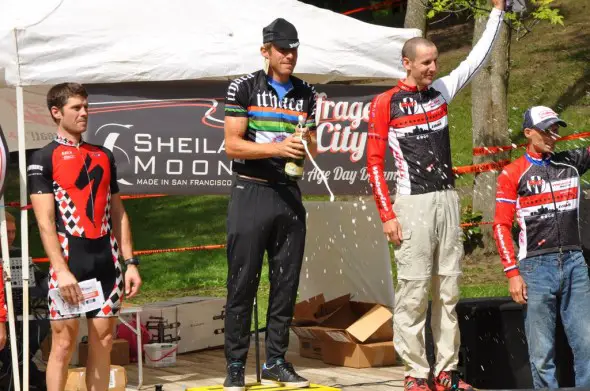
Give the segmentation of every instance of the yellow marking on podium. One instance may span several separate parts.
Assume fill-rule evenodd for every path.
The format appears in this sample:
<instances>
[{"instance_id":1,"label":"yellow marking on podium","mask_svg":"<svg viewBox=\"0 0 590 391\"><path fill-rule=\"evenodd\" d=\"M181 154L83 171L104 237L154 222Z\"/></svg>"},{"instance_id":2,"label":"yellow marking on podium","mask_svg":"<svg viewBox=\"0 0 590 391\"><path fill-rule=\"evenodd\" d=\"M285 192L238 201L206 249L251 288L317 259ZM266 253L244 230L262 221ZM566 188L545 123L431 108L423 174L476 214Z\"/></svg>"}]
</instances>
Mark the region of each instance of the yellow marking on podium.
<instances>
[{"instance_id":1,"label":"yellow marking on podium","mask_svg":"<svg viewBox=\"0 0 590 391\"><path fill-rule=\"evenodd\" d=\"M341 391L340 389L316 384L312 384L308 387L301 388L299 387L292 387L272 385L266 385L254 383L246 385L246 391L270 391L293 390L302 390L325 391ZM193 388L189 388L184 391L223 391L223 385L215 385L217 386L212 386Z\"/></svg>"}]
</instances>

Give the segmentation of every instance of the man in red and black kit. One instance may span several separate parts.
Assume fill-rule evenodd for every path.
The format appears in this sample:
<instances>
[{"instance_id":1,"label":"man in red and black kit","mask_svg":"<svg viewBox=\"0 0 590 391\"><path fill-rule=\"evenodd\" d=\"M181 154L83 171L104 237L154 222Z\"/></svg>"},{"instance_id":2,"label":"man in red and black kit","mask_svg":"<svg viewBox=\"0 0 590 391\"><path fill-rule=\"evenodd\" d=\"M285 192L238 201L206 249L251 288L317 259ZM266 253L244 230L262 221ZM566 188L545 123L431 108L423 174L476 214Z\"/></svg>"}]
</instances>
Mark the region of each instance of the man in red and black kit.
<instances>
[{"instance_id":1,"label":"man in red and black kit","mask_svg":"<svg viewBox=\"0 0 590 391\"><path fill-rule=\"evenodd\" d=\"M559 137L559 126L567 126L549 107L537 106L529 109L525 114L523 130L528 143L526 154L506 166L498 178L494 230L494 234L506 276L509 280L509 290L514 301L525 305L525 332L527 339L534 388L559 388L556 377L555 354L555 337L557 312L561 316L568 342L573 351L576 387L590 388L590 282L587 266L582 251L579 221L580 178L590 167L590 147L554 153L555 142ZM520 228L518 256L514 250L512 239L512 228L515 214Z\"/></svg>"},{"instance_id":2,"label":"man in red and black kit","mask_svg":"<svg viewBox=\"0 0 590 391\"><path fill-rule=\"evenodd\" d=\"M31 200L45 251L50 261L49 289L58 288L65 301L72 305L84 300L78 282L95 278L101 283L105 300L101 308L85 314L88 321L89 354L86 371L86 386L89 391L102 391L108 389L113 331L121 304L124 287L127 298L133 297L138 291L141 281L137 267L140 261L133 257L130 223L118 192L115 161L111 152L107 148L86 143L81 138L87 128L88 114L87 92L84 87L75 83L62 83L51 88L47 95L47 104L52 117L58 127L55 139L46 146L34 153L27 168ZM75 347L75 342L78 332L78 315L62 315L53 301L49 298L49 313L52 331L52 345L47 368L47 391L62 391L65 387L68 365ZM119 244L127 267L124 278L119 261Z\"/></svg>"},{"instance_id":3,"label":"man in red and black kit","mask_svg":"<svg viewBox=\"0 0 590 391\"><path fill-rule=\"evenodd\" d=\"M436 351L436 362L433 369L434 385L437 391L449 391L454 388L471 389L470 385L460 379L457 372L460 342L459 325L455 308L459 298L459 286L463 248L458 195L454 188L454 177L451 158L448 106L459 91L466 86L484 65L489 57L503 24L504 0L493 0L494 7L490 14L485 31L466 59L448 75L436 79L438 54L435 43L419 37L408 40L402 49L402 61L408 75L393 88L379 95L373 100L370 113L367 147L367 170L386 238L399 247L395 249L397 273L394 314L394 344L405 365L405 390L410 391L430 390L427 380L431 372L425 349L425 328L429 294L432 288L432 310L431 325ZM396 176L395 201L392 205L384 174L384 162L388 146L395 161Z\"/></svg>"}]
</instances>

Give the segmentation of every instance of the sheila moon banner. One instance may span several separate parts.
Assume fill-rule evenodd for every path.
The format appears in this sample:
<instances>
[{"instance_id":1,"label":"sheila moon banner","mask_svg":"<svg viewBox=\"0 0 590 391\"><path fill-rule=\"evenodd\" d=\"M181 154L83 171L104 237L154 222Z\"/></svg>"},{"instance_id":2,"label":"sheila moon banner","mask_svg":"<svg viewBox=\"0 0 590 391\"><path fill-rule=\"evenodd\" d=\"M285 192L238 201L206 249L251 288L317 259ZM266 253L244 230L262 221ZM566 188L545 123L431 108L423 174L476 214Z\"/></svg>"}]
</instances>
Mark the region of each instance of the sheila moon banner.
<instances>
[{"instance_id":1,"label":"sheila moon banner","mask_svg":"<svg viewBox=\"0 0 590 391\"><path fill-rule=\"evenodd\" d=\"M229 194L233 177L231 161L225 153L223 128L224 122L224 98L229 82L217 81L199 81L195 82L164 82L87 85L90 98L90 119L85 138L88 142L103 145L112 151L116 159L120 189L123 194ZM385 91L383 87L330 85L317 85L318 156L314 159L327 176L330 187L336 195L370 195L366 165L367 123L370 103L375 94ZM304 194L323 195L329 194L319 173L307 158L304 177L299 183ZM393 162L386 162L386 178L391 187L394 179Z\"/></svg>"}]
</instances>

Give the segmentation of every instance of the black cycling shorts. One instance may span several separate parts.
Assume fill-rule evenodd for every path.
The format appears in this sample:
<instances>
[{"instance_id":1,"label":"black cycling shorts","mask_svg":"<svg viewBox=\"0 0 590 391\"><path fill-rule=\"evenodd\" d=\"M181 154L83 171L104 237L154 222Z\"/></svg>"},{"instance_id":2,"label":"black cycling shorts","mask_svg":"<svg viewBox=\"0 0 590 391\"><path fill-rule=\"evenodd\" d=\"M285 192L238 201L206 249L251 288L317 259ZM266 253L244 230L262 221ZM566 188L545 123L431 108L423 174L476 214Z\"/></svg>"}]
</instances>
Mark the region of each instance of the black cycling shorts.
<instances>
[{"instance_id":1,"label":"black cycling shorts","mask_svg":"<svg viewBox=\"0 0 590 391\"><path fill-rule=\"evenodd\" d=\"M90 279L96 278L101 284L105 300L101 308L87 313L86 318L103 317L113 317L117 315L122 303L122 296L124 287L122 270L118 258L118 246L112 233L96 239L90 239L63 233L58 233L63 255L67 262L69 269L79 282ZM49 320L58 320L76 318L81 315L61 315L57 309L55 303L49 298ZM49 276L49 289L58 288L57 276L50 267Z\"/></svg>"}]
</instances>

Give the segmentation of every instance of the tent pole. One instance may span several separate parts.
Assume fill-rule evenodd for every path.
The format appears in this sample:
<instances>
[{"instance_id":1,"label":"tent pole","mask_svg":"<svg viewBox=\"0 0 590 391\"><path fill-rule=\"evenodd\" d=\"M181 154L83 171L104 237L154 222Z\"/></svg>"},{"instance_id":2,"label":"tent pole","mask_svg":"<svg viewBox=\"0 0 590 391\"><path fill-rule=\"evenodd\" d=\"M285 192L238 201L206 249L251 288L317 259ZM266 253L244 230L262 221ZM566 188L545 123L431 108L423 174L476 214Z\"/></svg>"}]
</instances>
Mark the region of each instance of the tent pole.
<instances>
[{"instance_id":1,"label":"tent pole","mask_svg":"<svg viewBox=\"0 0 590 391\"><path fill-rule=\"evenodd\" d=\"M20 391L19 365L18 354L17 340L15 328L15 320L12 292L11 269L8 245L6 218L4 204L4 199L3 195L0 199L0 240L2 255L4 273L5 289L5 299L7 306L7 316L9 331L9 335L11 354L11 362L13 377L14 391Z\"/></svg>"},{"instance_id":2,"label":"tent pole","mask_svg":"<svg viewBox=\"0 0 590 391\"><path fill-rule=\"evenodd\" d=\"M23 391L29 391L29 289L29 254L28 231L28 215L26 207L20 210L21 224L21 242L22 260L21 265L23 285L23 360ZM19 161L20 183L20 205L23 206L27 205L27 175L25 130L24 107L24 96L22 86L17 86L17 119L18 141Z\"/></svg>"}]
</instances>

